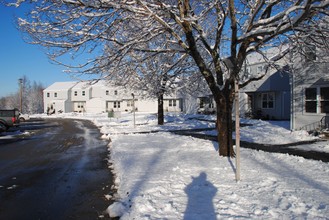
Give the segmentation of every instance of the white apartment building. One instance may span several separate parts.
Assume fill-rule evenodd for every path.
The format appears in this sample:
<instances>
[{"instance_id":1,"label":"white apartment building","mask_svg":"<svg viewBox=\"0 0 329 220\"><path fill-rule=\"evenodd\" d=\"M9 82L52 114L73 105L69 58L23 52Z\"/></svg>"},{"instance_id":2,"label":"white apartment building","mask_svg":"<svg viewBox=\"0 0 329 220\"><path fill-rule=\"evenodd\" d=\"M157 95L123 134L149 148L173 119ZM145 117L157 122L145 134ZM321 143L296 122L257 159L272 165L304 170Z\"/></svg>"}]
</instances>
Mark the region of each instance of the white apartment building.
<instances>
[{"instance_id":1,"label":"white apartment building","mask_svg":"<svg viewBox=\"0 0 329 220\"><path fill-rule=\"evenodd\" d=\"M138 93L122 87L114 85L102 80L95 82L56 82L44 90L44 108L47 113L74 112L80 112L97 113L115 111L113 112L120 111L120 112L133 110L133 96L136 111L145 112L157 112L158 105L156 99L150 99ZM164 96L164 110L168 112L181 112L183 103L181 98L176 95Z\"/></svg>"}]
</instances>

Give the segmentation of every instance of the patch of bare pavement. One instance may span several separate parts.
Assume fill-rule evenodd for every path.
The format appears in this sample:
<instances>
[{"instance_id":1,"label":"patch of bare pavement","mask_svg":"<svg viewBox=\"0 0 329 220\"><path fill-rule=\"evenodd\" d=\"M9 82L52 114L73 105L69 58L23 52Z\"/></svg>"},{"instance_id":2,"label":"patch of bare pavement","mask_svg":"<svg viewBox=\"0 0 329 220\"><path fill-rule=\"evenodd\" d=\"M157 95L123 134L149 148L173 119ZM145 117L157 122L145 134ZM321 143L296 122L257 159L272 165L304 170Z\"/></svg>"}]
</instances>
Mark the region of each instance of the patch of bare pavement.
<instances>
[{"instance_id":1,"label":"patch of bare pavement","mask_svg":"<svg viewBox=\"0 0 329 220\"><path fill-rule=\"evenodd\" d=\"M104 196L112 194L111 187L114 179L108 166L108 159L107 142L100 139L100 131L90 121L66 119L47 120L31 121L22 124L19 129L30 132L26 134L7 139L2 137L0 143L0 219L97 219L110 219L104 212L111 203Z\"/></svg>"}]
</instances>

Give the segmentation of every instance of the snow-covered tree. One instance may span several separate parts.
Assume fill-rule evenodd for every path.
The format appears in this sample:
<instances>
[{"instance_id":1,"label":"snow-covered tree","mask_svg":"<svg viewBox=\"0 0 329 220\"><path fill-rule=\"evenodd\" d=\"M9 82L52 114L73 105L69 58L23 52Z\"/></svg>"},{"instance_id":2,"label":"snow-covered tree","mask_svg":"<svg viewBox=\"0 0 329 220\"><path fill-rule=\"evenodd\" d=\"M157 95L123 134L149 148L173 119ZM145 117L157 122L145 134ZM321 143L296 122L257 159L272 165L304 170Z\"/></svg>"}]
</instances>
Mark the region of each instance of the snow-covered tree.
<instances>
[{"instance_id":1,"label":"snow-covered tree","mask_svg":"<svg viewBox=\"0 0 329 220\"><path fill-rule=\"evenodd\" d=\"M152 98L156 98L158 102L158 124L163 126L164 122L164 95L171 95L175 93L179 87L181 82L180 83L179 77L184 69L183 64L177 65L181 63L175 59L183 60L182 59L160 55L157 59L151 60L146 60L142 63L136 62L137 65L135 69L136 73L136 80L132 80L134 84L128 83L132 87L137 91L147 92L148 96Z\"/></svg>"},{"instance_id":2,"label":"snow-covered tree","mask_svg":"<svg viewBox=\"0 0 329 220\"><path fill-rule=\"evenodd\" d=\"M38 113L42 113L43 111L43 92L44 86L40 83L35 82L35 81L31 83L31 82L26 75L21 78L22 80L22 112L25 113L31 114ZM21 97L20 86L19 84L17 92L1 98L1 104L2 108L7 109L11 109L15 108L20 109L20 101Z\"/></svg>"},{"instance_id":3,"label":"snow-covered tree","mask_svg":"<svg viewBox=\"0 0 329 220\"><path fill-rule=\"evenodd\" d=\"M26 95L24 100L25 108L25 113L32 114L38 113L42 113L44 112L43 108L43 94L44 86L40 83L38 83L34 81L35 82L32 82L29 89L28 90L24 90L26 91Z\"/></svg>"},{"instance_id":4,"label":"snow-covered tree","mask_svg":"<svg viewBox=\"0 0 329 220\"><path fill-rule=\"evenodd\" d=\"M189 64L196 67L205 80L217 104L217 118L218 138L220 145L219 154L225 156L234 156L232 134L232 109L234 93L234 81L238 80L241 85L245 85L258 77L251 75L242 79L239 74L247 55L281 44L292 36L308 27L311 21L318 21L328 13L329 0L199 0L112 0L72 0L50 1L44 0L36 1L18 0L12 3L17 7L25 2L30 4L30 11L27 16L18 20L20 28L31 36L30 42L48 47L51 59L61 62L61 56L65 54L73 56L83 54L81 58L85 58L87 53L91 53L87 60L76 66L80 72L105 75L115 74L115 70L124 62L133 61L132 56L136 52L142 56L140 60L157 60L159 55L172 56L176 54L185 54L194 61Z\"/></svg>"},{"instance_id":5,"label":"snow-covered tree","mask_svg":"<svg viewBox=\"0 0 329 220\"><path fill-rule=\"evenodd\" d=\"M128 87L146 98L156 98L158 101L158 125L164 125L164 96L177 94L177 91L180 90L184 83L183 77L189 77L191 72L196 70L191 67L190 62L185 54L173 54L171 57L166 54L157 54L151 53L150 58L144 59L143 55L138 52L130 53L129 57L129 61L125 62L121 60L116 69L114 78L116 83ZM152 58L151 54L156 55L156 59Z\"/></svg>"}]
</instances>

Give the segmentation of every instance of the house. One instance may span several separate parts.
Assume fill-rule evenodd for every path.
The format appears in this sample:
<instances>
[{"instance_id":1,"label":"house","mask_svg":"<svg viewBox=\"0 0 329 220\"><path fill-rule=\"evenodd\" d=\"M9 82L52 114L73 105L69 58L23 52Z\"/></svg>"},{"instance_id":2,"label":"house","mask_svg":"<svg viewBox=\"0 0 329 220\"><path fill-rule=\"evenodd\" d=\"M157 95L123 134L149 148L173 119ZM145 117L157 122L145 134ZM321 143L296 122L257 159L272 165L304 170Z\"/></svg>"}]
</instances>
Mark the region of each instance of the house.
<instances>
[{"instance_id":1,"label":"house","mask_svg":"<svg viewBox=\"0 0 329 220\"><path fill-rule=\"evenodd\" d=\"M72 95L72 88L78 83L76 82L56 82L47 88L43 91L44 101L44 109L47 110L47 113L54 113L60 111L66 112L70 112L73 111L73 106L71 97Z\"/></svg>"},{"instance_id":2,"label":"house","mask_svg":"<svg viewBox=\"0 0 329 220\"><path fill-rule=\"evenodd\" d=\"M242 95L246 94L243 108L244 108L246 116L262 119L273 120L289 120L290 118L291 95L290 84L290 72L284 68L280 70L271 71L267 74L260 80L249 84L245 88L241 89Z\"/></svg>"},{"instance_id":3,"label":"house","mask_svg":"<svg viewBox=\"0 0 329 220\"><path fill-rule=\"evenodd\" d=\"M244 87L240 89L240 117L248 117L264 119L279 120L289 120L291 113L290 109L291 103L290 74L291 75L288 67L286 58L280 59L276 59L277 55L288 48L284 45L282 47L269 49L262 54L254 53L248 56L240 74L241 83L243 83L244 77L247 79L252 75L256 78L263 75L265 76L259 80L251 82ZM216 113L216 104L213 97L210 93L208 88L204 88L204 94L198 94L197 98L195 101L198 105L197 112L208 114ZM272 65L269 65L269 61L264 59L264 55L272 61Z\"/></svg>"},{"instance_id":4,"label":"house","mask_svg":"<svg viewBox=\"0 0 329 220\"><path fill-rule=\"evenodd\" d=\"M301 129L309 131L320 129L329 128L329 55L327 50L317 48L311 44L306 44L298 49L304 51L302 52L295 50L290 52L288 56L275 63L281 68L266 70L269 72L261 80L253 82L240 90L246 97L242 103L241 108L247 109L247 113L257 118L269 119L290 120L290 130L299 130ZM257 60L257 56L253 56L246 67L248 71L254 72L263 70L260 66L264 62Z\"/></svg>"},{"instance_id":5,"label":"house","mask_svg":"<svg viewBox=\"0 0 329 220\"><path fill-rule=\"evenodd\" d=\"M79 82L74 85L71 90L71 95L72 109L75 112L85 112L86 110L86 106L87 102L89 102L91 98L91 87L89 83L87 82Z\"/></svg>"},{"instance_id":6,"label":"house","mask_svg":"<svg viewBox=\"0 0 329 220\"><path fill-rule=\"evenodd\" d=\"M132 91L124 87L115 85L103 80L100 80L95 82L90 81L78 82L56 82L44 90L44 105L48 112L54 113L63 112L86 112L91 113L132 111L134 104L135 110L145 112L156 112L158 105L156 99L147 98L146 93ZM176 92L173 95L164 95L164 110L168 112L181 112L183 109L183 103L182 98L178 96Z\"/></svg>"},{"instance_id":7,"label":"house","mask_svg":"<svg viewBox=\"0 0 329 220\"><path fill-rule=\"evenodd\" d=\"M245 97L241 103L242 112L248 117L271 120L289 120L291 112L290 111L291 102L290 75L289 67L287 65L287 60L284 58L277 60L276 59L277 54L287 49L287 47L283 46L280 48L272 48L263 52L270 60L275 62L271 65L264 58L261 54L253 54L252 56L248 56L246 62L244 70L246 73L256 76L265 74L265 76L259 80L251 82L246 86L240 89L241 97Z\"/></svg>"},{"instance_id":8,"label":"house","mask_svg":"<svg viewBox=\"0 0 329 220\"><path fill-rule=\"evenodd\" d=\"M294 64L292 68L293 73L292 76L292 107L291 128L295 130L303 129L309 131L321 128L329 128L329 71L329 55L326 50L322 50L313 46L305 46L303 55L294 56Z\"/></svg>"}]
</instances>

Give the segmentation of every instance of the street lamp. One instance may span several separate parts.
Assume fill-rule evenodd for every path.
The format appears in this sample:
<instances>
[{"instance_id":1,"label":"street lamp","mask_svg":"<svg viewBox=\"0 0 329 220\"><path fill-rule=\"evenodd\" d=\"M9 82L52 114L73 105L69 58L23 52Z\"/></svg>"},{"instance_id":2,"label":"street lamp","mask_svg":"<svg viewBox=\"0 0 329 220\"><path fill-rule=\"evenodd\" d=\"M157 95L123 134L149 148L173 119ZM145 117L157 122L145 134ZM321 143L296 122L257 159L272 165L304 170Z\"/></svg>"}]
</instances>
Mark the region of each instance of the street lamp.
<instances>
[{"instance_id":1,"label":"street lamp","mask_svg":"<svg viewBox=\"0 0 329 220\"><path fill-rule=\"evenodd\" d=\"M133 115L134 129L136 127L135 112L135 98L134 93L131 93L133 100L132 104L133 106Z\"/></svg>"},{"instance_id":2,"label":"street lamp","mask_svg":"<svg viewBox=\"0 0 329 220\"><path fill-rule=\"evenodd\" d=\"M22 106L23 96L22 98L23 94L23 80L24 79L20 78L17 80L19 81L20 89L20 111L22 114Z\"/></svg>"}]
</instances>

